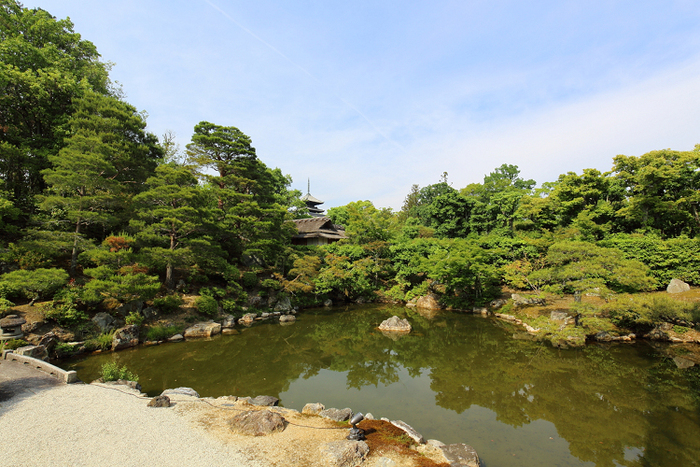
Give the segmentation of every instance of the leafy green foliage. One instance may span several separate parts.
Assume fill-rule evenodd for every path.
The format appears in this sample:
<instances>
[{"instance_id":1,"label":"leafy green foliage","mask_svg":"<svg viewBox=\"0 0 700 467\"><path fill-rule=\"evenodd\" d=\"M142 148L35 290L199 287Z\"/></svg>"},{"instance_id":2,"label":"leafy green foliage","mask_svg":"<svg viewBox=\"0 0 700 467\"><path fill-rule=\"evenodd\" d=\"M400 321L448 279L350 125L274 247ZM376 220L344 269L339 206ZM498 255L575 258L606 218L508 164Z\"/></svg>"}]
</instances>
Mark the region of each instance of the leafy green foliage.
<instances>
[{"instance_id":1,"label":"leafy green foliage","mask_svg":"<svg viewBox=\"0 0 700 467\"><path fill-rule=\"evenodd\" d=\"M103 333L94 338L90 339L85 342L84 347L88 350L99 350L106 351L111 349L114 335L114 331L110 332Z\"/></svg>"},{"instance_id":2,"label":"leafy green foliage","mask_svg":"<svg viewBox=\"0 0 700 467\"><path fill-rule=\"evenodd\" d=\"M6 341L3 344L3 350L14 350L20 347L26 346L30 344L28 342L21 339L11 339Z\"/></svg>"},{"instance_id":3,"label":"leafy green foliage","mask_svg":"<svg viewBox=\"0 0 700 467\"><path fill-rule=\"evenodd\" d=\"M53 268L49 269L41 268L33 271L23 270L13 271L0 276L0 284L3 288L3 294L5 298L14 297L32 299L37 299L50 296L63 286L68 282L69 276L64 270Z\"/></svg>"},{"instance_id":4,"label":"leafy green foliage","mask_svg":"<svg viewBox=\"0 0 700 467\"><path fill-rule=\"evenodd\" d=\"M700 304L685 302L662 296L633 296L623 295L602 307L612 322L618 326L633 329L639 329L645 331L662 322L672 322L677 321L700 322Z\"/></svg>"},{"instance_id":5,"label":"leafy green foliage","mask_svg":"<svg viewBox=\"0 0 700 467\"><path fill-rule=\"evenodd\" d=\"M252 288L257 286L259 282L258 276L255 272L251 271L247 271L242 274L241 279L242 285L248 288Z\"/></svg>"},{"instance_id":6,"label":"leafy green foliage","mask_svg":"<svg viewBox=\"0 0 700 467\"><path fill-rule=\"evenodd\" d=\"M9 300L8 300L4 298L0 297L0 317L1 317L8 313L15 304Z\"/></svg>"},{"instance_id":7,"label":"leafy green foliage","mask_svg":"<svg viewBox=\"0 0 700 467\"><path fill-rule=\"evenodd\" d=\"M100 371L101 378L106 382L109 381L125 380L132 381L139 381L139 377L133 373L125 366L120 367L116 362L109 362L102 365Z\"/></svg>"},{"instance_id":8,"label":"leafy green foliage","mask_svg":"<svg viewBox=\"0 0 700 467\"><path fill-rule=\"evenodd\" d=\"M195 300L195 306L198 312L208 316L213 317L218 316L218 304L217 300L213 297L208 295L202 295Z\"/></svg>"},{"instance_id":9,"label":"leafy green foliage","mask_svg":"<svg viewBox=\"0 0 700 467\"><path fill-rule=\"evenodd\" d=\"M182 333L184 327L176 325L170 325L166 326L158 325L156 326L149 326L146 330L145 334L148 341L162 341L167 339L177 334Z\"/></svg>"},{"instance_id":10,"label":"leafy green foliage","mask_svg":"<svg viewBox=\"0 0 700 467\"><path fill-rule=\"evenodd\" d=\"M166 314L171 313L177 310L184 302L181 296L177 294L172 294L161 297L153 298L153 305L158 308L161 312Z\"/></svg>"},{"instance_id":11,"label":"leafy green foliage","mask_svg":"<svg viewBox=\"0 0 700 467\"><path fill-rule=\"evenodd\" d=\"M132 311L127 315L125 319L125 323L128 325L141 325L144 321L145 319L143 315L136 311Z\"/></svg>"},{"instance_id":12,"label":"leafy green foliage","mask_svg":"<svg viewBox=\"0 0 700 467\"><path fill-rule=\"evenodd\" d=\"M46 319L50 319L63 326L75 326L88 321L89 319L88 315L84 312L78 309L71 303L65 303L47 302L38 306Z\"/></svg>"}]
</instances>

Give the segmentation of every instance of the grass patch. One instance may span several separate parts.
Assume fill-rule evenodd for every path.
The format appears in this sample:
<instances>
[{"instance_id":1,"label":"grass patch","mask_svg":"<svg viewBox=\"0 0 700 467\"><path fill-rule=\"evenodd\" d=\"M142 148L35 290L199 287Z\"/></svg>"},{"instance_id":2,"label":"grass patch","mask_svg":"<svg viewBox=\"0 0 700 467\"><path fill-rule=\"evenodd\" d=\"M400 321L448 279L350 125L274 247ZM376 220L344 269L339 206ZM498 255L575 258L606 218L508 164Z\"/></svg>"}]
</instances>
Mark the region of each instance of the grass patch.
<instances>
[{"instance_id":1,"label":"grass patch","mask_svg":"<svg viewBox=\"0 0 700 467\"><path fill-rule=\"evenodd\" d=\"M2 350L14 350L20 347L26 346L30 344L28 342L21 339L10 339L12 340L5 341L3 345L2 346Z\"/></svg>"},{"instance_id":2,"label":"grass patch","mask_svg":"<svg viewBox=\"0 0 700 467\"><path fill-rule=\"evenodd\" d=\"M102 378L105 382L110 381L125 380L138 382L139 376L133 373L125 366L120 367L116 362L108 362L101 366L100 374Z\"/></svg>"},{"instance_id":3,"label":"grass patch","mask_svg":"<svg viewBox=\"0 0 700 467\"><path fill-rule=\"evenodd\" d=\"M164 326L156 325L158 326L150 326L146 331L146 340L151 341L160 341L168 339L174 335L179 334L183 332L183 326L174 325Z\"/></svg>"}]
</instances>

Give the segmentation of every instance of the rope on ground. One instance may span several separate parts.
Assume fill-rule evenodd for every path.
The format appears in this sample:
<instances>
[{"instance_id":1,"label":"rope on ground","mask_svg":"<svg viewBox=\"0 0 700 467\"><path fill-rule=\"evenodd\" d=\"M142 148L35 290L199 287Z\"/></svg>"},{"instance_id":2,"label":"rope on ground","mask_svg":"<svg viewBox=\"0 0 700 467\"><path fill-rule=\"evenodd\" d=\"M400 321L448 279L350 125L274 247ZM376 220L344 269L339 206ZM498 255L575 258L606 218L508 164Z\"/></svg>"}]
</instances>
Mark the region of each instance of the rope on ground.
<instances>
[{"instance_id":1,"label":"rope on ground","mask_svg":"<svg viewBox=\"0 0 700 467\"><path fill-rule=\"evenodd\" d=\"M170 400L179 403L197 403L199 402L204 403L216 409L223 410L229 410L243 412L247 410L238 408L225 406L217 406L208 401L201 398L195 398L195 400L173 399ZM150 396L139 394L134 394L133 392L125 391L117 387L103 385L99 385L99 387L120 392L124 394L144 400L152 398ZM285 421L289 424L297 427L321 430L344 429L348 429L348 427L317 427L299 424L286 420Z\"/></svg>"}]
</instances>

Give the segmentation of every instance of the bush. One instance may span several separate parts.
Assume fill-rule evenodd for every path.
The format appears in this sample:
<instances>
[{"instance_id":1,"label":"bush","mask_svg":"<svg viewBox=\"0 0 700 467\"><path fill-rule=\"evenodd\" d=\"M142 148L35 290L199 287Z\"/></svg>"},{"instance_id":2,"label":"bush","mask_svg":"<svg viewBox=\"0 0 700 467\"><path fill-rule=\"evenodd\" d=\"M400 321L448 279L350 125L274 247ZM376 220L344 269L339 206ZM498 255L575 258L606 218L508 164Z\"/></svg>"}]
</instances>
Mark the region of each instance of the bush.
<instances>
[{"instance_id":1,"label":"bush","mask_svg":"<svg viewBox=\"0 0 700 467\"><path fill-rule=\"evenodd\" d=\"M221 303L223 311L228 314L237 315L243 312L242 306L240 306L235 300L229 299L224 299Z\"/></svg>"},{"instance_id":2,"label":"bush","mask_svg":"<svg viewBox=\"0 0 700 467\"><path fill-rule=\"evenodd\" d=\"M45 318L52 320L63 326L74 326L90 320L87 314L75 308L72 303L57 304L53 302L47 302L39 306L40 311L43 313Z\"/></svg>"},{"instance_id":3,"label":"bush","mask_svg":"<svg viewBox=\"0 0 700 467\"><path fill-rule=\"evenodd\" d=\"M200 295L205 296L203 295L209 296L215 298L222 298L227 295L226 294L226 290L223 289L219 287L202 287L200 290Z\"/></svg>"},{"instance_id":4,"label":"bush","mask_svg":"<svg viewBox=\"0 0 700 467\"><path fill-rule=\"evenodd\" d=\"M160 341L165 340L173 336L173 335L182 333L184 327L175 325L170 325L168 326L155 326L149 327L146 331L146 340L151 341Z\"/></svg>"},{"instance_id":5,"label":"bush","mask_svg":"<svg viewBox=\"0 0 700 467\"><path fill-rule=\"evenodd\" d=\"M184 302L180 295L175 294L165 296L153 299L153 305L159 309L162 313L168 314L176 311L180 306Z\"/></svg>"},{"instance_id":6,"label":"bush","mask_svg":"<svg viewBox=\"0 0 700 467\"><path fill-rule=\"evenodd\" d=\"M105 351L111 349L114 333L115 331L101 334L95 338L89 340L85 342L84 346L86 350L101 350Z\"/></svg>"},{"instance_id":7,"label":"bush","mask_svg":"<svg viewBox=\"0 0 700 467\"><path fill-rule=\"evenodd\" d=\"M281 284L277 280L271 279L265 279L261 281L261 286L268 289L277 290L281 288Z\"/></svg>"},{"instance_id":8,"label":"bush","mask_svg":"<svg viewBox=\"0 0 700 467\"><path fill-rule=\"evenodd\" d=\"M2 347L6 350L14 350L20 347L26 346L30 344L27 342L21 339L12 339L4 342L4 347Z\"/></svg>"},{"instance_id":9,"label":"bush","mask_svg":"<svg viewBox=\"0 0 700 467\"><path fill-rule=\"evenodd\" d=\"M143 322L145 318L140 313L136 311L132 311L127 315L125 319L125 323L128 325L135 325L140 326Z\"/></svg>"},{"instance_id":10,"label":"bush","mask_svg":"<svg viewBox=\"0 0 700 467\"><path fill-rule=\"evenodd\" d=\"M67 343L59 342L55 345L54 351L56 354L57 358L65 358L69 357L73 355L77 352L77 346L71 345Z\"/></svg>"},{"instance_id":11,"label":"bush","mask_svg":"<svg viewBox=\"0 0 700 467\"><path fill-rule=\"evenodd\" d=\"M679 301L669 297L661 296L634 296L624 295L602 307L608 314L611 321L616 325L627 328L647 330L663 322L674 322L678 321L695 322L700 321L700 304Z\"/></svg>"},{"instance_id":12,"label":"bush","mask_svg":"<svg viewBox=\"0 0 700 467\"><path fill-rule=\"evenodd\" d=\"M197 308L198 312L208 316L213 317L218 315L218 304L215 298L207 295L202 295L196 299L195 304L196 309Z\"/></svg>"},{"instance_id":13,"label":"bush","mask_svg":"<svg viewBox=\"0 0 700 467\"><path fill-rule=\"evenodd\" d=\"M134 381L138 381L139 377L128 370L127 366L119 367L116 362L109 362L102 365L100 372L102 378L105 382L110 381L125 380Z\"/></svg>"},{"instance_id":14,"label":"bush","mask_svg":"<svg viewBox=\"0 0 700 467\"><path fill-rule=\"evenodd\" d=\"M0 317L4 316L5 314L9 312L14 305L14 303L4 298L0 298Z\"/></svg>"},{"instance_id":15,"label":"bush","mask_svg":"<svg viewBox=\"0 0 700 467\"><path fill-rule=\"evenodd\" d=\"M68 282L69 276L67 272L61 269L37 269L32 271L24 270L19 270L4 274L0 278L1 289L0 294L3 298L14 297L18 297L32 300L50 296L63 286Z\"/></svg>"},{"instance_id":16,"label":"bush","mask_svg":"<svg viewBox=\"0 0 700 467\"><path fill-rule=\"evenodd\" d=\"M241 281L244 287L249 288L253 288L257 286L258 284L258 278L256 273L251 271L247 271L242 274L242 276Z\"/></svg>"}]
</instances>

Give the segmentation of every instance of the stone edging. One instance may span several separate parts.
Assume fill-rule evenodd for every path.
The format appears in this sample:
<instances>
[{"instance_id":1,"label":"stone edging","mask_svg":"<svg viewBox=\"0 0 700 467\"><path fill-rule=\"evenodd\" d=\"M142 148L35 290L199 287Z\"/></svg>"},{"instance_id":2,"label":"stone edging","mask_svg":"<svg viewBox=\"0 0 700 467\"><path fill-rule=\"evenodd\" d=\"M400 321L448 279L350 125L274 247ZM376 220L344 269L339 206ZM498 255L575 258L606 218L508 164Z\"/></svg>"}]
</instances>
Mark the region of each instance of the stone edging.
<instances>
[{"instance_id":1,"label":"stone edging","mask_svg":"<svg viewBox=\"0 0 700 467\"><path fill-rule=\"evenodd\" d=\"M2 356L3 360L15 361L27 365L29 365L50 375L58 379L67 384L75 383L79 381L76 371L66 371L47 362L32 357L16 354L11 350L4 350Z\"/></svg>"}]
</instances>

